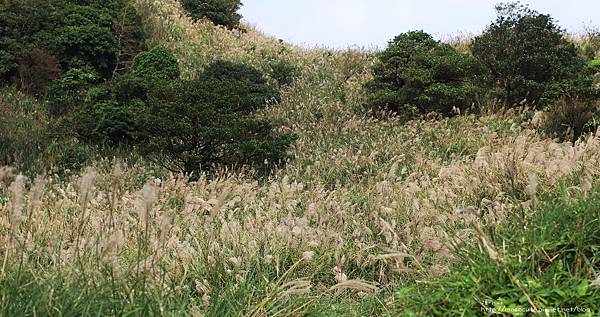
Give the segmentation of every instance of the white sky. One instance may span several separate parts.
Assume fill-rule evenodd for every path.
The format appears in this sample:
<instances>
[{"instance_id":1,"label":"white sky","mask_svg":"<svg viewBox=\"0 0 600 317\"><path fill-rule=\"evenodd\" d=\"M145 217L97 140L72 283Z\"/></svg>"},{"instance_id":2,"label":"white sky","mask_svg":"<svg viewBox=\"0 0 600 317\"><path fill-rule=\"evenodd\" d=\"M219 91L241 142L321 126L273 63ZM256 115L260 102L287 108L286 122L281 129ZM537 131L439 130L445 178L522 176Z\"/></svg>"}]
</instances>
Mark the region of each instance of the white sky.
<instances>
[{"instance_id":1,"label":"white sky","mask_svg":"<svg viewBox=\"0 0 600 317\"><path fill-rule=\"evenodd\" d=\"M388 41L400 33L412 30L423 30L441 39L447 36L462 33L480 33L495 17L494 5L502 1L488 0L308 0L242 0L243 6L241 13L246 21L256 26L261 30L289 42L311 46L315 45L342 48L354 45L368 47L384 47ZM558 21L559 25L571 32L582 32L585 26L600 26L600 0L527 0L521 2L542 13L549 13Z\"/></svg>"}]
</instances>

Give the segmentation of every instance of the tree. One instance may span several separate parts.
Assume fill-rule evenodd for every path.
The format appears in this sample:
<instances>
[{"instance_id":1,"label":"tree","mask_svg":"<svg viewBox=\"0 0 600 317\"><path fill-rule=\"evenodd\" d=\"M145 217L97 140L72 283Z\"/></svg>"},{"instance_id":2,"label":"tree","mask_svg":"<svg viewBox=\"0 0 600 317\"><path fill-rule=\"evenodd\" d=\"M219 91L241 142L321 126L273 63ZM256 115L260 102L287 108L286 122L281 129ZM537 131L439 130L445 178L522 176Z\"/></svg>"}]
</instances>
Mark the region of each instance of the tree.
<instances>
[{"instance_id":1,"label":"tree","mask_svg":"<svg viewBox=\"0 0 600 317\"><path fill-rule=\"evenodd\" d=\"M448 44L444 44L435 40L427 33L420 31L415 31L401 34L389 43L387 49L377 55L377 60L373 67L374 79L366 85L369 105L373 108L391 110L402 116L409 118L418 113L433 111L448 114L455 108L466 108L478 102L479 89L476 85L477 81L483 80L486 70L478 61L468 54L459 52Z\"/></svg>"},{"instance_id":2,"label":"tree","mask_svg":"<svg viewBox=\"0 0 600 317\"><path fill-rule=\"evenodd\" d=\"M208 19L218 25L224 26L230 29L238 28L240 23L241 16L238 12L242 4L240 0L181 0L182 8L195 20Z\"/></svg>"},{"instance_id":3,"label":"tree","mask_svg":"<svg viewBox=\"0 0 600 317\"><path fill-rule=\"evenodd\" d=\"M180 68L177 60L173 53L167 49L158 46L149 51L140 53L133 59L132 74L136 78L146 79L150 81L155 80L172 80L177 79L180 75Z\"/></svg>"},{"instance_id":4,"label":"tree","mask_svg":"<svg viewBox=\"0 0 600 317\"><path fill-rule=\"evenodd\" d=\"M502 96L506 105L512 105L525 100L531 103L540 102L544 104L555 98L557 93L555 89L562 82L574 79L584 70L584 63L578 56L577 48L564 37L562 29L558 26L550 15L541 14L517 2L500 4L496 8L498 15L495 21L489 26L483 34L475 38L472 47L473 54L491 70L492 78L502 90Z\"/></svg>"},{"instance_id":5,"label":"tree","mask_svg":"<svg viewBox=\"0 0 600 317\"><path fill-rule=\"evenodd\" d=\"M286 151L293 139L290 135L275 132L272 125L267 120L255 118L253 112L265 106L269 100L275 100L279 98L277 91L269 87L261 73L249 66L221 61L216 61L195 79L178 81L156 85L149 92L147 106L141 121L143 143L141 147L148 155L172 170L189 173L207 170L219 165L238 167L244 165L250 165L263 171L270 168L286 157Z\"/></svg>"}]
</instances>

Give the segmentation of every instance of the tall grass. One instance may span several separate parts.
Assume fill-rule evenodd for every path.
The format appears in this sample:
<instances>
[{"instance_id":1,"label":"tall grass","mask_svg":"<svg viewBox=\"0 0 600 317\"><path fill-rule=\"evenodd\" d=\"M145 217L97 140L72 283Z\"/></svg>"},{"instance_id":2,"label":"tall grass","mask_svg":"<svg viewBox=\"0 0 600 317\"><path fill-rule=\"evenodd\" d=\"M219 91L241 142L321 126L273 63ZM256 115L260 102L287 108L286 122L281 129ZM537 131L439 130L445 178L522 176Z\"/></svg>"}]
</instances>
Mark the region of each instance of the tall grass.
<instances>
[{"instance_id":1,"label":"tall grass","mask_svg":"<svg viewBox=\"0 0 600 317\"><path fill-rule=\"evenodd\" d=\"M546 276L537 280L542 250L566 264L551 271L568 275L580 258L579 274L555 285L570 295L571 287L592 279L598 264L595 246L567 248L563 242L596 243L583 235L593 232L593 207L598 198L593 182L600 174L600 134L589 134L574 144L547 139L535 131L536 117L527 109L501 111L492 115L464 115L449 119L424 118L401 125L393 119L376 119L359 111L363 98L362 85L370 76L371 52L299 48L278 41L249 28L246 34L215 27L208 22L195 23L184 16L176 0L137 0L137 5L154 40L175 50L187 76L192 76L212 59L221 58L242 61L260 66L273 59L287 60L302 68L299 77L285 90L282 102L258 114L275 121L280 129L294 132L298 137L288 164L268 179L257 182L250 173L225 171L191 182L183 175L156 173L143 164L113 160L96 160L80 173L61 178L53 175L25 178L6 168L0 171L0 311L5 315L186 315L199 316L345 316L396 315L410 312L454 312L467 298L446 298L441 295L451 284L423 287L441 278L472 278L480 294L498 291L501 284L476 284L478 277L491 279L500 261L506 261L503 236L513 255L522 254L521 260L511 258L501 282L516 293L501 295L510 300L524 296L513 287L521 285L538 309L537 299L549 305L558 297L546 296L511 280L509 276L533 276L533 282L549 282ZM560 226L546 229L542 226L559 220L560 211L572 205L578 210L565 224L585 222L576 240L568 240ZM589 282L583 296L593 296L580 302L593 308L595 294ZM472 312L480 306L471 301L462 311ZM466 251L455 252L458 240ZM439 302L445 305L438 311L432 309ZM405 297L416 296L412 302Z\"/></svg>"}]
</instances>

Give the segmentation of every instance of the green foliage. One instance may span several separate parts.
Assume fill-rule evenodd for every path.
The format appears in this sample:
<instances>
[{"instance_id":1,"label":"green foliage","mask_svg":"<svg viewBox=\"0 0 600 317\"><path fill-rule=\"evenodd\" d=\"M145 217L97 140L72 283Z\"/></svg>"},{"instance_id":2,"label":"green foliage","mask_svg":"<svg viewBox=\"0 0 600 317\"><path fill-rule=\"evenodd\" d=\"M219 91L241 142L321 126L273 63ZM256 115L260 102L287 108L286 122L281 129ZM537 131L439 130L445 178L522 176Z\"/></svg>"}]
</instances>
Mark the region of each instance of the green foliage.
<instances>
[{"instance_id":1,"label":"green foliage","mask_svg":"<svg viewBox=\"0 0 600 317\"><path fill-rule=\"evenodd\" d=\"M35 47L37 43L48 45L53 30L59 18L50 12L56 12L56 4L49 0L8 0L0 2L0 80L7 81L17 75L17 71L19 59L23 57Z\"/></svg>"},{"instance_id":2,"label":"green foliage","mask_svg":"<svg viewBox=\"0 0 600 317\"><path fill-rule=\"evenodd\" d=\"M250 165L265 171L284 158L288 146L293 139L289 136L275 133L269 121L255 118L252 113L269 103L280 99L278 91L270 87L263 73L249 66L223 61L217 61L209 65L197 78L190 80L179 80L179 67L172 53L162 48L156 48L148 52L142 53L135 58L132 74L116 77L111 81L94 87L80 94L85 98L82 109L65 120L65 125L87 143L114 146L128 145L137 147L146 156L174 171L193 173L210 169L217 165L234 166Z\"/></svg>"},{"instance_id":3,"label":"green foliage","mask_svg":"<svg viewBox=\"0 0 600 317\"><path fill-rule=\"evenodd\" d=\"M204 18L211 20L214 23L218 25L224 26L230 29L238 28L242 17L238 12L242 4L240 0L181 0L181 3L186 12L195 20L200 20Z\"/></svg>"},{"instance_id":4,"label":"green foliage","mask_svg":"<svg viewBox=\"0 0 600 317\"><path fill-rule=\"evenodd\" d=\"M76 68L91 67L105 78L109 77L115 66L118 49L118 42L112 31L113 23L113 18L108 10L103 10L89 6L78 6L72 5L65 8L61 13L64 17L60 24L55 30L55 34L50 45L51 49L58 55L62 65L66 68Z\"/></svg>"},{"instance_id":5,"label":"green foliage","mask_svg":"<svg viewBox=\"0 0 600 317\"><path fill-rule=\"evenodd\" d=\"M540 103L545 104L556 98L556 93L550 91L557 83L577 78L584 68L584 62L579 58L576 46L565 38L562 31L551 16L539 13L517 3L510 3L497 5L498 16L496 20L489 26L483 34L475 38L472 45L473 54L491 70L492 78L502 90L501 97L507 105L517 104L524 100L531 103Z\"/></svg>"},{"instance_id":6,"label":"green foliage","mask_svg":"<svg viewBox=\"0 0 600 317\"><path fill-rule=\"evenodd\" d=\"M398 314L408 316L434 316L513 314L528 312L533 306L538 309L583 308L596 315L600 298L600 288L591 286L591 281L596 278L595 272L600 264L600 227L597 223L599 217L600 191L597 187L590 196L568 193L566 189L557 196L540 197L541 205L526 218L516 219L497 228L489 228L490 233L488 237L478 234L497 248L499 259L493 259L479 246L467 243L458 245L456 249L456 262L452 264L451 273L447 276L399 289L397 294Z\"/></svg>"},{"instance_id":7,"label":"green foliage","mask_svg":"<svg viewBox=\"0 0 600 317\"><path fill-rule=\"evenodd\" d=\"M86 69L72 68L65 73L60 79L54 82L50 88L48 99L48 111L51 116L61 116L73 111L81 107L85 100L85 91L98 81L98 76L96 72L90 69Z\"/></svg>"},{"instance_id":8,"label":"green foliage","mask_svg":"<svg viewBox=\"0 0 600 317\"><path fill-rule=\"evenodd\" d=\"M268 62L267 67L268 68L270 77L277 81L280 86L287 86L293 83L294 79L300 74L300 67L289 61L285 60L276 60Z\"/></svg>"},{"instance_id":9,"label":"green foliage","mask_svg":"<svg viewBox=\"0 0 600 317\"><path fill-rule=\"evenodd\" d=\"M24 172L38 172L38 158L48 142L47 129L46 123L47 119L44 115L43 106L38 102L10 89L0 89L0 165L10 165L19 167Z\"/></svg>"},{"instance_id":10,"label":"green foliage","mask_svg":"<svg viewBox=\"0 0 600 317\"><path fill-rule=\"evenodd\" d=\"M63 71L67 71L72 68L91 68L104 79L110 78L116 70L127 69L133 56L144 47L144 35L139 17L128 0L86 1L52 0L5 0L0 5L0 82L24 82L23 72L18 71L22 68L40 71L32 77L44 77L47 70L31 66L32 57L30 52L41 51L53 58L57 58Z\"/></svg>"},{"instance_id":11,"label":"green foliage","mask_svg":"<svg viewBox=\"0 0 600 317\"><path fill-rule=\"evenodd\" d=\"M479 90L475 83L484 79L485 70L480 63L471 56L457 51L449 45L438 42L429 35L421 31L414 31L407 33L403 33L390 42L386 50L378 54L377 62L373 67L374 79L367 84L368 104L375 109L386 109L406 117L410 117L418 113L423 113L434 111L446 114L451 113L454 107L464 109L479 101Z\"/></svg>"},{"instance_id":12,"label":"green foliage","mask_svg":"<svg viewBox=\"0 0 600 317\"><path fill-rule=\"evenodd\" d=\"M178 61L172 52L167 49L160 47L156 47L149 51L140 53L134 58L132 70L132 74L133 76L147 80L173 80L179 78L180 74L180 69Z\"/></svg>"},{"instance_id":13,"label":"green foliage","mask_svg":"<svg viewBox=\"0 0 600 317\"><path fill-rule=\"evenodd\" d=\"M600 59L595 59L597 60L592 60L588 62L588 66L590 66L596 73L600 72Z\"/></svg>"},{"instance_id":14,"label":"green foliage","mask_svg":"<svg viewBox=\"0 0 600 317\"><path fill-rule=\"evenodd\" d=\"M267 80L262 72L253 67L239 63L227 61L216 61L207 66L203 73L199 75L196 82L198 90L203 90L202 94L195 97L201 102L212 103L219 108L234 112L240 112L245 114L249 114L269 103L275 103L279 102L281 98L279 92L274 88L269 85Z\"/></svg>"},{"instance_id":15,"label":"green foliage","mask_svg":"<svg viewBox=\"0 0 600 317\"><path fill-rule=\"evenodd\" d=\"M49 172L61 174L67 170L75 172L86 162L95 156L95 151L86 145L54 134L53 126L46 117L43 104L13 91L8 89L2 89L0 100L0 165L9 165L17 167L20 171L31 176L45 172Z\"/></svg>"},{"instance_id":16,"label":"green foliage","mask_svg":"<svg viewBox=\"0 0 600 317\"><path fill-rule=\"evenodd\" d=\"M45 161L45 168L50 172L58 174L63 174L69 172L77 172L87 163L92 159L96 157L96 153L93 148L85 144L76 141L76 140L60 139L49 144L43 153L43 157Z\"/></svg>"},{"instance_id":17,"label":"green foliage","mask_svg":"<svg viewBox=\"0 0 600 317\"><path fill-rule=\"evenodd\" d=\"M259 169L269 168L285 158L286 149L293 139L289 136L273 132L273 128L269 122L252 117L252 112L264 106L267 102L278 98L277 92L268 86L262 74L249 66L219 61L209 66L197 79L158 85L149 94L148 108L144 115L141 123L143 139L141 148L149 155L154 157L169 169L190 173L209 169L217 165L234 166L251 165Z\"/></svg>"}]
</instances>

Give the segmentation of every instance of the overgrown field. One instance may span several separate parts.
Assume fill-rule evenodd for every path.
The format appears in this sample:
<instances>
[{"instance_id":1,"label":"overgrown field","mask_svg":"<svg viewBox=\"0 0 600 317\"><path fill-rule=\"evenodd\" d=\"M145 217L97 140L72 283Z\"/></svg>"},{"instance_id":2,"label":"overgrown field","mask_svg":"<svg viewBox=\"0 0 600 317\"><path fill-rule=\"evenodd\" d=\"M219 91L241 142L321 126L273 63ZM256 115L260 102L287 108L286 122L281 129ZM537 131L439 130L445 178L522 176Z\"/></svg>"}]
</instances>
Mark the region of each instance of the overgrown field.
<instances>
[{"instance_id":1,"label":"overgrown field","mask_svg":"<svg viewBox=\"0 0 600 317\"><path fill-rule=\"evenodd\" d=\"M364 114L364 83L370 79L374 52L357 50L337 51L289 46L246 26L247 32L232 31L186 18L176 0L136 0L153 41L175 51L184 76L192 76L215 58L246 62L260 68L276 58L300 65L301 75L283 91L282 102L261 111L259 116L271 119L280 130L296 135L288 161L269 178L257 180L251 172L222 170L216 175L201 175L193 181L140 160L106 159L92 161L81 173L67 176L48 174L27 178L8 166L0 169L0 316L156 315L225 316L397 316L526 314L523 310L563 315L579 312L595 317L600 311L600 131L586 135L574 144L550 139L538 132L541 114L526 107L504 110L489 104L475 115L467 113L450 118L425 117L401 124L394 118L380 118ZM35 102L15 93L0 95L0 104L21 106L24 112L35 113Z\"/></svg>"}]
</instances>

